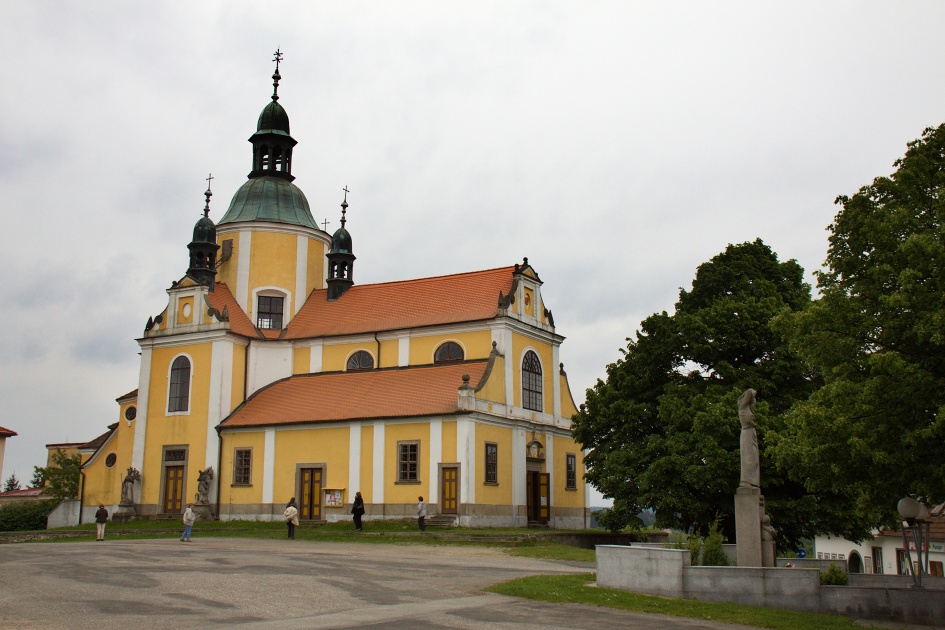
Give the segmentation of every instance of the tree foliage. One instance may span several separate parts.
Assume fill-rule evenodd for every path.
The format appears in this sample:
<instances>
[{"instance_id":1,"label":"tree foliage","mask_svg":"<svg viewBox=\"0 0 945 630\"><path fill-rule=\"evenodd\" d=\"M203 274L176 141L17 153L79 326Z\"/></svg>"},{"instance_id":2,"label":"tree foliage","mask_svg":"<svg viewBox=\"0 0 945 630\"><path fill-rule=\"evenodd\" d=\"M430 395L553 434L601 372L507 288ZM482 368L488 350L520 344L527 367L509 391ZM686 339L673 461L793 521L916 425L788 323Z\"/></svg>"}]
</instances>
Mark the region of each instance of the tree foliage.
<instances>
[{"instance_id":1,"label":"tree foliage","mask_svg":"<svg viewBox=\"0 0 945 630\"><path fill-rule=\"evenodd\" d=\"M21 489L21 485L19 480L14 473L11 474L4 483L3 488L4 492L16 491Z\"/></svg>"},{"instance_id":2,"label":"tree foliage","mask_svg":"<svg viewBox=\"0 0 945 630\"><path fill-rule=\"evenodd\" d=\"M945 500L945 458L941 455L945 437L945 127L926 129L921 138L909 143L905 156L894 163L896 170L890 177L879 177L852 196L837 197L842 208L831 225L826 269L817 275L821 297L805 311L781 317L775 326L791 339L791 346L824 376L825 386L789 414L788 425L772 452L784 470L818 496L832 495L843 504L836 517L819 523L822 531L862 540L872 527L894 522L896 501L906 494L921 497L932 504Z\"/></svg>"},{"instance_id":3,"label":"tree foliage","mask_svg":"<svg viewBox=\"0 0 945 630\"><path fill-rule=\"evenodd\" d=\"M718 516L721 531L734 540L734 492L740 480L738 397L749 386L760 393L755 412L762 455L762 483L770 515L787 543L812 533L804 522L814 505L801 486L779 475L764 448L768 431L779 429L784 412L797 400L806 398L815 387L812 376L769 322L780 313L804 309L810 303L810 287L803 282L803 269L794 261L780 262L774 252L760 240L734 245L698 268L691 290L681 290L674 314L655 313L643 321L635 339L630 339L621 359L607 367L607 379L587 390L586 407L574 417L573 437L586 448L587 479L606 496L614 499L613 514L636 514L649 507L656 510L656 525L706 533Z\"/></svg>"},{"instance_id":4,"label":"tree foliage","mask_svg":"<svg viewBox=\"0 0 945 630\"><path fill-rule=\"evenodd\" d=\"M51 458L51 465L44 467L35 467L35 471L41 473L46 487L45 493L59 500L76 498L78 494L80 473L81 455L77 453L69 455L58 448Z\"/></svg>"},{"instance_id":5,"label":"tree foliage","mask_svg":"<svg viewBox=\"0 0 945 630\"><path fill-rule=\"evenodd\" d=\"M0 531L18 531L41 530L45 529L48 515L59 502L52 500L43 500L41 501L19 501L0 506Z\"/></svg>"},{"instance_id":6,"label":"tree foliage","mask_svg":"<svg viewBox=\"0 0 945 630\"><path fill-rule=\"evenodd\" d=\"M41 488L45 486L45 480L43 474L43 469L39 467L34 466L34 470L30 485L31 488Z\"/></svg>"}]
</instances>

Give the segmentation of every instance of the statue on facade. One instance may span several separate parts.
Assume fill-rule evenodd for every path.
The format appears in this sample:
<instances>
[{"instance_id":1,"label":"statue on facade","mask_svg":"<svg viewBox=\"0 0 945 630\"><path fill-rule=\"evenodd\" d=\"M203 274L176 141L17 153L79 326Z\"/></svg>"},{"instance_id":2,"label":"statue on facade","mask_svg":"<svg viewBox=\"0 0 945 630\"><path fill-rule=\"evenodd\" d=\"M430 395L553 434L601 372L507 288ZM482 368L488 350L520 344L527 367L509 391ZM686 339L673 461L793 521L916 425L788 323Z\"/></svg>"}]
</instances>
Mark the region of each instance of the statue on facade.
<instances>
[{"instance_id":1,"label":"statue on facade","mask_svg":"<svg viewBox=\"0 0 945 630\"><path fill-rule=\"evenodd\" d=\"M126 475L122 483L121 496L120 505L134 505L134 485L136 481L140 481L141 477L139 471L133 467L128 467Z\"/></svg>"},{"instance_id":2,"label":"statue on facade","mask_svg":"<svg viewBox=\"0 0 945 630\"><path fill-rule=\"evenodd\" d=\"M741 425L740 447L741 463L741 474L740 487L747 487L760 488L760 463L758 441L755 426L755 419L752 410L756 402L756 391L748 388L738 399L739 417Z\"/></svg>"},{"instance_id":3,"label":"statue on facade","mask_svg":"<svg viewBox=\"0 0 945 630\"><path fill-rule=\"evenodd\" d=\"M195 496L195 503L201 505L209 504L210 483L214 476L212 465L205 470L199 471L197 492Z\"/></svg>"}]
</instances>

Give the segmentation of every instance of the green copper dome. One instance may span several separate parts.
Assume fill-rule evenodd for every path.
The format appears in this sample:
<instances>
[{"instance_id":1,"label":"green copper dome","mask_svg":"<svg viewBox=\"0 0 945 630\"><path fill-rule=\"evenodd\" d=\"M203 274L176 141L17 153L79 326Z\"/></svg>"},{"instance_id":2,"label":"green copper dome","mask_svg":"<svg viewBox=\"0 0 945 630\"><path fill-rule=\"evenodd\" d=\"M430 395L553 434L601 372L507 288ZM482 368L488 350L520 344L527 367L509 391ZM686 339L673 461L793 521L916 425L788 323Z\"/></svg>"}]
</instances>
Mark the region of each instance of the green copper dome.
<instances>
[{"instance_id":1,"label":"green copper dome","mask_svg":"<svg viewBox=\"0 0 945 630\"><path fill-rule=\"evenodd\" d=\"M290 131L289 119L286 111L278 102L272 101L265 106L259 117L257 127L257 133L264 132L289 135Z\"/></svg>"},{"instance_id":2,"label":"green copper dome","mask_svg":"<svg viewBox=\"0 0 945 630\"><path fill-rule=\"evenodd\" d=\"M307 199L299 188L285 179L278 177L265 176L251 178L242 185L235 194L226 213L217 225L249 221L268 221L289 224L318 229L310 211Z\"/></svg>"}]
</instances>

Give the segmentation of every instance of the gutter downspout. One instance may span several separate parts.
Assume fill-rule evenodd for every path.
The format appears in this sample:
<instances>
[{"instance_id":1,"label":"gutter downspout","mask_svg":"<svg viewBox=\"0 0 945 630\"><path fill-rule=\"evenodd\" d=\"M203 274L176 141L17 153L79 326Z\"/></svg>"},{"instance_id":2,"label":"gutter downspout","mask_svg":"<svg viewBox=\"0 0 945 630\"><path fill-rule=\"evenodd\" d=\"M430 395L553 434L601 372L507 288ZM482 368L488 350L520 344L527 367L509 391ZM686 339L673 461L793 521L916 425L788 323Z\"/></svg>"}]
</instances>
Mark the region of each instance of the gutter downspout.
<instances>
[{"instance_id":1,"label":"gutter downspout","mask_svg":"<svg viewBox=\"0 0 945 630\"><path fill-rule=\"evenodd\" d=\"M79 495L79 505L78 520L78 524L82 524L82 514L84 502L85 479L85 475L80 466L79 472L81 481L81 489Z\"/></svg>"},{"instance_id":2,"label":"gutter downspout","mask_svg":"<svg viewBox=\"0 0 945 630\"><path fill-rule=\"evenodd\" d=\"M381 348L379 342L376 331L374 337L376 345L377 359L377 363L376 368L381 368Z\"/></svg>"},{"instance_id":3,"label":"gutter downspout","mask_svg":"<svg viewBox=\"0 0 945 630\"><path fill-rule=\"evenodd\" d=\"M223 442L220 425L218 424L215 428L218 434L218 456L217 469L218 487L216 505L216 517L218 521L221 521L220 514L222 487L220 482L222 479L222 472L221 468L222 462L222 454Z\"/></svg>"}]
</instances>

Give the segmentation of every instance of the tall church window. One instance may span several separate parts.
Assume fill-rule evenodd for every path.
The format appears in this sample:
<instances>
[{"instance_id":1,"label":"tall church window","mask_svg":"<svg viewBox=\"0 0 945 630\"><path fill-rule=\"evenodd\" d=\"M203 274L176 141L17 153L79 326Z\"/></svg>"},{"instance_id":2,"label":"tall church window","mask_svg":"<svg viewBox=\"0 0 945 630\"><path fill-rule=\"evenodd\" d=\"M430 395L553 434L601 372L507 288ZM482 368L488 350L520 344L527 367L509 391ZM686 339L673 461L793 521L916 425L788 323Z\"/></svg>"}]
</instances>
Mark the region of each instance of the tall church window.
<instances>
[{"instance_id":1,"label":"tall church window","mask_svg":"<svg viewBox=\"0 0 945 630\"><path fill-rule=\"evenodd\" d=\"M356 352L350 356L345 367L349 371L362 370L369 370L374 368L374 360L370 353L362 350Z\"/></svg>"},{"instance_id":2,"label":"tall church window","mask_svg":"<svg viewBox=\"0 0 945 630\"><path fill-rule=\"evenodd\" d=\"M398 482L414 483L419 481L419 441L402 441L398 443Z\"/></svg>"},{"instance_id":3,"label":"tall church window","mask_svg":"<svg viewBox=\"0 0 945 630\"><path fill-rule=\"evenodd\" d=\"M184 356L179 356L174 361L171 368L168 404L168 412L187 412L189 409L189 391L191 368L190 360Z\"/></svg>"},{"instance_id":4,"label":"tall church window","mask_svg":"<svg viewBox=\"0 0 945 630\"><path fill-rule=\"evenodd\" d=\"M235 450L233 484L236 485L250 485L251 481L251 471L252 449L246 448L239 448Z\"/></svg>"},{"instance_id":5,"label":"tall church window","mask_svg":"<svg viewBox=\"0 0 945 630\"><path fill-rule=\"evenodd\" d=\"M498 484L497 465L498 458L497 456L498 444L487 442L485 445L485 471L484 482L487 484Z\"/></svg>"},{"instance_id":6,"label":"tall church window","mask_svg":"<svg viewBox=\"0 0 945 630\"><path fill-rule=\"evenodd\" d=\"M283 326L283 319L284 297L270 296L258 295L257 314L257 327L261 329L281 329Z\"/></svg>"},{"instance_id":7,"label":"tall church window","mask_svg":"<svg viewBox=\"0 0 945 630\"><path fill-rule=\"evenodd\" d=\"M572 490L576 489L576 483L577 473L576 458L575 454L568 453L566 456L566 489Z\"/></svg>"},{"instance_id":8,"label":"tall church window","mask_svg":"<svg viewBox=\"0 0 945 630\"><path fill-rule=\"evenodd\" d=\"M445 363L459 362L464 360L464 352L462 347L458 344L452 341L448 341L440 345L436 350L434 356L434 364Z\"/></svg>"},{"instance_id":9,"label":"tall church window","mask_svg":"<svg viewBox=\"0 0 945 630\"><path fill-rule=\"evenodd\" d=\"M540 362L536 353L530 350L524 355L522 366L522 405L524 408L536 411L542 411L542 371Z\"/></svg>"}]
</instances>

